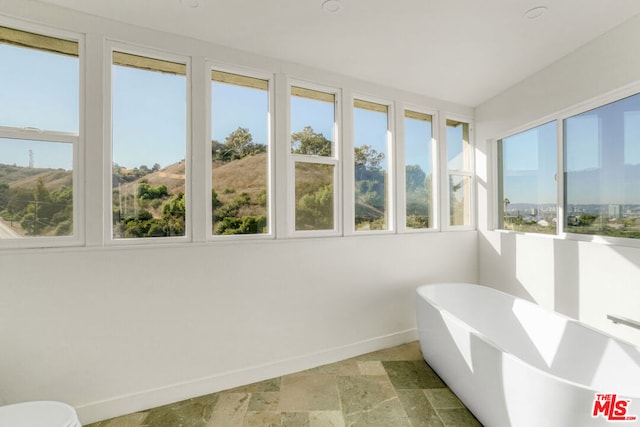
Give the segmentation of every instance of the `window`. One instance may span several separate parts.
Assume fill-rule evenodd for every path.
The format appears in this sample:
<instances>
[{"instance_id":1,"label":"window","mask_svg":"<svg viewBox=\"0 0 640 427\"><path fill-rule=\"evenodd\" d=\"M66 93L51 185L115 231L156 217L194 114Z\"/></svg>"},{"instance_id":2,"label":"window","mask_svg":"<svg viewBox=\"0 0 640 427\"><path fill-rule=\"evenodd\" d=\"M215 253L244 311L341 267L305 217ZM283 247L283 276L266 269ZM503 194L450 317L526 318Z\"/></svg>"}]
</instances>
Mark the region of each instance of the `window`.
<instances>
[{"instance_id":1,"label":"window","mask_svg":"<svg viewBox=\"0 0 640 427\"><path fill-rule=\"evenodd\" d=\"M640 93L626 98L568 118L564 120L565 218L565 232L620 237L640 238Z\"/></svg>"},{"instance_id":2,"label":"window","mask_svg":"<svg viewBox=\"0 0 640 427\"><path fill-rule=\"evenodd\" d=\"M447 119L446 124L447 158L447 162L449 186L449 225L454 226L470 226L472 223L472 217L471 213L472 205L471 190L472 176L472 167L469 123Z\"/></svg>"},{"instance_id":3,"label":"window","mask_svg":"<svg viewBox=\"0 0 640 427\"><path fill-rule=\"evenodd\" d=\"M0 26L0 239L11 239L65 237L74 236L75 213L74 180L74 154L79 138L79 62L77 42L16 30Z\"/></svg>"},{"instance_id":4,"label":"window","mask_svg":"<svg viewBox=\"0 0 640 427\"><path fill-rule=\"evenodd\" d=\"M291 146L290 151L293 164L294 220L295 231L308 231L337 230L337 208L336 203L337 184L337 154L336 133L337 128L336 111L336 94L295 86L291 86Z\"/></svg>"},{"instance_id":5,"label":"window","mask_svg":"<svg viewBox=\"0 0 640 427\"><path fill-rule=\"evenodd\" d=\"M555 234L557 222L557 185L555 180L557 168L557 125L554 121L514 135L498 141L499 202L499 228L513 231Z\"/></svg>"},{"instance_id":6,"label":"window","mask_svg":"<svg viewBox=\"0 0 640 427\"><path fill-rule=\"evenodd\" d=\"M390 178L390 152L391 136L389 120L389 106L377 103L356 99L354 103L354 182L355 186L354 193L355 231L376 230L389 230L391 226L390 215L390 194L391 187Z\"/></svg>"},{"instance_id":7,"label":"window","mask_svg":"<svg viewBox=\"0 0 640 427\"><path fill-rule=\"evenodd\" d=\"M127 239L181 236L186 236L185 220L186 216L185 184L186 161L186 64L113 51L112 62L112 238L117 239Z\"/></svg>"},{"instance_id":8,"label":"window","mask_svg":"<svg viewBox=\"0 0 640 427\"><path fill-rule=\"evenodd\" d=\"M422 229L434 227L433 202L433 188L434 182L433 165L435 145L432 136L432 115L409 110L405 110L404 116L405 134L405 194L406 220L405 224L407 229Z\"/></svg>"},{"instance_id":9,"label":"window","mask_svg":"<svg viewBox=\"0 0 640 427\"><path fill-rule=\"evenodd\" d=\"M269 107L269 81L215 70L212 73L211 89L212 169L212 235L259 234L268 233L268 187Z\"/></svg>"}]
</instances>

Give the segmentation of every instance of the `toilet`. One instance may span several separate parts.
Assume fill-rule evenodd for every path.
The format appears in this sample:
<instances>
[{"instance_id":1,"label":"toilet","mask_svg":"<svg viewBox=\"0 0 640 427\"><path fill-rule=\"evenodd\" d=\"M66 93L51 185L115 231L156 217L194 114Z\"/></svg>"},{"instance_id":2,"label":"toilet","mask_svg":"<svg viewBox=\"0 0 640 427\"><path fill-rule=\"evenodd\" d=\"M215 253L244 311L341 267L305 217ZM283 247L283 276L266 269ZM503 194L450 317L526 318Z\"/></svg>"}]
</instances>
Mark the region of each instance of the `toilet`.
<instances>
[{"instance_id":1,"label":"toilet","mask_svg":"<svg viewBox=\"0 0 640 427\"><path fill-rule=\"evenodd\" d=\"M0 427L81 427L80 423L74 408L62 402L48 401L34 401L9 405L0 407Z\"/></svg>"}]
</instances>

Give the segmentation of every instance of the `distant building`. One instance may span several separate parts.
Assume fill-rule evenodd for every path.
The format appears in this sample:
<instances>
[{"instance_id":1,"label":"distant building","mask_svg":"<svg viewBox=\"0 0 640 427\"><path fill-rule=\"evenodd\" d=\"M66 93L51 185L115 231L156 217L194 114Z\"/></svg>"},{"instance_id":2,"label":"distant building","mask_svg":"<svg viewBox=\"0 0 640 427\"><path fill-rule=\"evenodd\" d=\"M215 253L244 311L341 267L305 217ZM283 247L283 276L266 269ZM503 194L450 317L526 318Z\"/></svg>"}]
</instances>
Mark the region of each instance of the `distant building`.
<instances>
[{"instance_id":1,"label":"distant building","mask_svg":"<svg viewBox=\"0 0 640 427\"><path fill-rule=\"evenodd\" d=\"M610 219L615 218L621 218L622 216L622 206L618 204L611 204L609 205L608 206L608 216Z\"/></svg>"}]
</instances>

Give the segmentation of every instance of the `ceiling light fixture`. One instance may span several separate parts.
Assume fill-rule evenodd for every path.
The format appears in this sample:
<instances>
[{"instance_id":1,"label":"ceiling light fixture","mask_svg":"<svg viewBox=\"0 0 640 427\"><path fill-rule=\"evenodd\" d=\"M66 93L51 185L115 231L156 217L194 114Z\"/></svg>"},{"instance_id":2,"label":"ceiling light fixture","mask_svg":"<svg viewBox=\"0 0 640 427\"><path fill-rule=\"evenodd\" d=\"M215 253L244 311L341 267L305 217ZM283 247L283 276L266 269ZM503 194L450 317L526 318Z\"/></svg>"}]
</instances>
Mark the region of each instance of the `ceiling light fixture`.
<instances>
[{"instance_id":1,"label":"ceiling light fixture","mask_svg":"<svg viewBox=\"0 0 640 427\"><path fill-rule=\"evenodd\" d=\"M327 13L329 13L334 14L339 12L342 8L342 7L341 3L337 0L327 0L322 3L322 9Z\"/></svg>"},{"instance_id":2,"label":"ceiling light fixture","mask_svg":"<svg viewBox=\"0 0 640 427\"><path fill-rule=\"evenodd\" d=\"M547 10L547 6L538 6L528 10L523 14L523 18L529 19L532 20L540 18Z\"/></svg>"},{"instance_id":3,"label":"ceiling light fixture","mask_svg":"<svg viewBox=\"0 0 640 427\"><path fill-rule=\"evenodd\" d=\"M191 8L198 8L200 5L200 1L198 0L180 0L180 3L184 6Z\"/></svg>"}]
</instances>

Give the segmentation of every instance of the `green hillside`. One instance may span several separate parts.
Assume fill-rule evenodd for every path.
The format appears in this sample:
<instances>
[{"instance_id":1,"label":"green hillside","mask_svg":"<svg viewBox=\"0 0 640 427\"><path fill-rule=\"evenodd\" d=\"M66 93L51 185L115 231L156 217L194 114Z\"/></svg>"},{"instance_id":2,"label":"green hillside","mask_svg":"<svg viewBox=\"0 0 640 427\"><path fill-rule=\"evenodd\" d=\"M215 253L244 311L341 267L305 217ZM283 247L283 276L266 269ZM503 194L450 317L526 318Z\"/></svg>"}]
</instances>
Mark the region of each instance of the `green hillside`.
<instances>
[{"instance_id":1,"label":"green hillside","mask_svg":"<svg viewBox=\"0 0 640 427\"><path fill-rule=\"evenodd\" d=\"M35 236L65 236L73 233L72 171L57 169L31 168L12 165L0 164L0 216L3 220L11 225L13 230L20 235Z\"/></svg>"},{"instance_id":2,"label":"green hillside","mask_svg":"<svg viewBox=\"0 0 640 427\"><path fill-rule=\"evenodd\" d=\"M114 164L112 170L112 213L114 238L130 238L172 236L183 236L185 232L186 204L185 195L185 160L162 168L156 164L152 168L142 165L131 169ZM268 174L268 156L266 147L252 143L238 144L231 136L224 144L212 142L212 234L254 234L267 232ZM4 219L20 225L22 235L70 235L73 231L72 172L63 170L29 168L9 165L0 165L0 216ZM295 171L295 214L297 230L321 230L334 228L333 165L297 162ZM375 229L384 227L385 211L386 171L381 170L380 163L384 157L366 146L356 150L355 212L356 229ZM297 154L308 154L311 148L322 151L329 141L308 130L314 145L303 139L300 144L306 151ZM424 183L423 172L416 180Z\"/></svg>"},{"instance_id":3,"label":"green hillside","mask_svg":"<svg viewBox=\"0 0 640 427\"><path fill-rule=\"evenodd\" d=\"M23 167L11 165L0 164L0 182L4 182L16 188L34 188L38 180L42 179L48 189L54 189L64 185L72 186L72 172L60 169L34 168Z\"/></svg>"}]
</instances>

